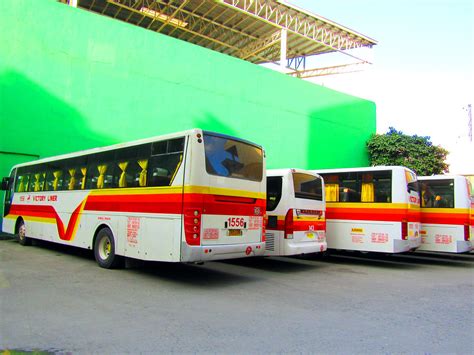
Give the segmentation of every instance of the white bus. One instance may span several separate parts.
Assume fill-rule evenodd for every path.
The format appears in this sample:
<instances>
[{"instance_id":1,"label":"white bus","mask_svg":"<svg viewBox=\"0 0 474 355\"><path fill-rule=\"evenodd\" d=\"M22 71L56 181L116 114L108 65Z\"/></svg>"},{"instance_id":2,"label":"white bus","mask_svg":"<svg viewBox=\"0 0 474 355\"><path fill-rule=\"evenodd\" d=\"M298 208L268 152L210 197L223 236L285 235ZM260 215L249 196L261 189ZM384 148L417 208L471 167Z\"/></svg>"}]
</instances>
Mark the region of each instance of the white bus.
<instances>
[{"instance_id":1,"label":"white bus","mask_svg":"<svg viewBox=\"0 0 474 355\"><path fill-rule=\"evenodd\" d=\"M325 217L324 187L322 178L318 174L299 169L276 169L267 171L267 214L266 237L266 256L285 256L320 252L324 252L327 248L325 232L326 226Z\"/></svg>"},{"instance_id":2,"label":"white bus","mask_svg":"<svg viewBox=\"0 0 474 355\"><path fill-rule=\"evenodd\" d=\"M328 249L338 249L368 252L401 253L414 250L421 245L420 230L420 199L416 174L407 168L398 166L378 166L370 167L324 170L315 170L324 178L326 197L326 209L327 237Z\"/></svg>"},{"instance_id":3,"label":"white bus","mask_svg":"<svg viewBox=\"0 0 474 355\"><path fill-rule=\"evenodd\" d=\"M419 177L421 196L421 233L422 243L418 250L429 251L458 253L469 252L473 247L472 241L474 220L474 198L471 185L468 179L463 176L436 175L427 177Z\"/></svg>"},{"instance_id":4,"label":"white bus","mask_svg":"<svg viewBox=\"0 0 474 355\"><path fill-rule=\"evenodd\" d=\"M6 190L3 231L17 235L20 243L26 245L34 238L94 250L95 258L101 267L109 268L121 266L125 257L154 261L181 262L195 262L263 255L265 246L264 223L266 187L264 151L261 146L237 138L198 129L54 157L14 166L9 177L3 180L2 187Z\"/></svg>"}]
</instances>

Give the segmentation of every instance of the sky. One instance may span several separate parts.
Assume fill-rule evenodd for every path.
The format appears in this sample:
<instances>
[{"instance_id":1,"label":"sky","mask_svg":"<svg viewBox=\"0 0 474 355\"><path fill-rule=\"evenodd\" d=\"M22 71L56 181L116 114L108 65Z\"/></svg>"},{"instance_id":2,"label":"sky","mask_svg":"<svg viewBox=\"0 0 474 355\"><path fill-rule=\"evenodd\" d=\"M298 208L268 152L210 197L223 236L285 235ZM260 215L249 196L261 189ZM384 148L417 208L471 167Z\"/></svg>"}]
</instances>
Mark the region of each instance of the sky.
<instances>
[{"instance_id":1,"label":"sky","mask_svg":"<svg viewBox=\"0 0 474 355\"><path fill-rule=\"evenodd\" d=\"M469 141L467 104L474 106L474 4L467 0L410 0L389 1L371 0L287 0L291 4L321 16L375 40L379 43L364 56L374 63L362 72L321 77L312 80L321 85L376 102L377 133L386 133L390 126L409 135L429 136L432 143L449 150L450 173L474 173L474 143ZM350 61L350 57L338 55L335 64L341 56Z\"/></svg>"}]
</instances>

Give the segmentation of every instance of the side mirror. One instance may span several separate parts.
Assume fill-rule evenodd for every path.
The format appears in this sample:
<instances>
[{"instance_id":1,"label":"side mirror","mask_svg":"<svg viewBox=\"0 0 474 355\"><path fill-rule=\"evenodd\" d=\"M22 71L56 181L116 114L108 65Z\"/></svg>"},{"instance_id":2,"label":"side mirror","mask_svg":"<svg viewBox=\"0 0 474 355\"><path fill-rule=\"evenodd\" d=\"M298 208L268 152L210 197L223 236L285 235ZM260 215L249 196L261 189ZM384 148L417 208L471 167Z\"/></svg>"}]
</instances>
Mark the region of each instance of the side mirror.
<instances>
[{"instance_id":1,"label":"side mirror","mask_svg":"<svg viewBox=\"0 0 474 355\"><path fill-rule=\"evenodd\" d=\"M1 186L0 190L4 191L8 190L10 178L9 177L5 177L2 179Z\"/></svg>"}]
</instances>

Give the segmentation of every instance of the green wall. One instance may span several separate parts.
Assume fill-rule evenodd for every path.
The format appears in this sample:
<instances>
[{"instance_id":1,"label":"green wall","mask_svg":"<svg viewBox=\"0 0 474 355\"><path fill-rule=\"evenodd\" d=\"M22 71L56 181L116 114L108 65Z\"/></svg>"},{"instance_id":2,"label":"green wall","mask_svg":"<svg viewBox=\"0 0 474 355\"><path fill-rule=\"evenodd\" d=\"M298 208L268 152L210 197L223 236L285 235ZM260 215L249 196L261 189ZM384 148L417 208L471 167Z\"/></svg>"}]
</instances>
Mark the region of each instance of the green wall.
<instances>
[{"instance_id":1,"label":"green wall","mask_svg":"<svg viewBox=\"0 0 474 355\"><path fill-rule=\"evenodd\" d=\"M375 103L341 93L234 58L128 24L79 9L72 8L52 0L0 1L0 152L30 154L42 157L196 127L238 136L261 144L266 148L268 168L286 167L319 168L368 165L365 141L375 130ZM6 176L13 163L25 161L27 156L0 153L0 176Z\"/></svg>"}]
</instances>

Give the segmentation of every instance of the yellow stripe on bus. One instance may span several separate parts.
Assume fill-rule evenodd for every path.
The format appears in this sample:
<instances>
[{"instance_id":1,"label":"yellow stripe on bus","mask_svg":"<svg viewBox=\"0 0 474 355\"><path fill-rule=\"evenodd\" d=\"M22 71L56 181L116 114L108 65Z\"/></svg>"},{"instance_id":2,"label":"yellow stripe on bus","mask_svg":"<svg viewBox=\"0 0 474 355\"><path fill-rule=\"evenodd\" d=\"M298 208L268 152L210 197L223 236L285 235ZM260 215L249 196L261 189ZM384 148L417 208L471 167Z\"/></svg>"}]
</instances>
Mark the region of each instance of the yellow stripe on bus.
<instances>
[{"instance_id":1,"label":"yellow stripe on bus","mask_svg":"<svg viewBox=\"0 0 474 355\"><path fill-rule=\"evenodd\" d=\"M418 207L407 203L377 203L345 202L327 202L327 207L336 208L345 208L358 209L362 208L385 209L407 209L409 206Z\"/></svg>"},{"instance_id":2,"label":"yellow stripe on bus","mask_svg":"<svg viewBox=\"0 0 474 355\"><path fill-rule=\"evenodd\" d=\"M183 190L183 185L179 186L169 186L155 187L133 188L107 189L98 189L89 191L91 196L100 196L123 195L136 195L159 194L180 194ZM184 193L196 193L220 195L253 198L262 199L266 199L266 193L262 192L256 192L233 189L213 187L202 186L184 185Z\"/></svg>"},{"instance_id":3,"label":"yellow stripe on bus","mask_svg":"<svg viewBox=\"0 0 474 355\"><path fill-rule=\"evenodd\" d=\"M38 222L45 223L56 224L56 219L54 218L43 217L29 216L22 216L23 219L28 222Z\"/></svg>"},{"instance_id":4,"label":"yellow stripe on bus","mask_svg":"<svg viewBox=\"0 0 474 355\"><path fill-rule=\"evenodd\" d=\"M312 216L294 216L293 222L294 221L302 221L319 222L323 222L327 219L323 218L320 218ZM282 221L284 221L286 216L282 215L278 215L277 218L277 220Z\"/></svg>"},{"instance_id":5,"label":"yellow stripe on bus","mask_svg":"<svg viewBox=\"0 0 474 355\"><path fill-rule=\"evenodd\" d=\"M470 210L471 209L463 208L422 208L421 211L423 212L430 213L434 213L453 214L469 214Z\"/></svg>"},{"instance_id":6,"label":"yellow stripe on bus","mask_svg":"<svg viewBox=\"0 0 474 355\"><path fill-rule=\"evenodd\" d=\"M220 195L242 197L262 199L266 199L266 193L262 192L256 192L240 190L224 188L213 187L201 186L184 186L184 193L195 193L216 195Z\"/></svg>"}]
</instances>

